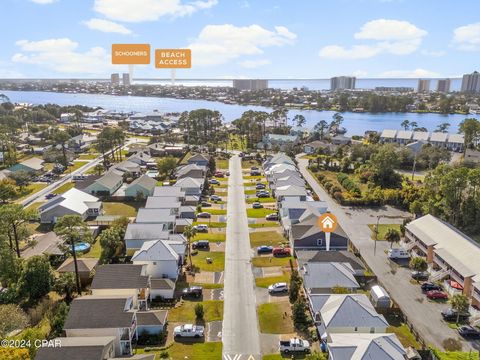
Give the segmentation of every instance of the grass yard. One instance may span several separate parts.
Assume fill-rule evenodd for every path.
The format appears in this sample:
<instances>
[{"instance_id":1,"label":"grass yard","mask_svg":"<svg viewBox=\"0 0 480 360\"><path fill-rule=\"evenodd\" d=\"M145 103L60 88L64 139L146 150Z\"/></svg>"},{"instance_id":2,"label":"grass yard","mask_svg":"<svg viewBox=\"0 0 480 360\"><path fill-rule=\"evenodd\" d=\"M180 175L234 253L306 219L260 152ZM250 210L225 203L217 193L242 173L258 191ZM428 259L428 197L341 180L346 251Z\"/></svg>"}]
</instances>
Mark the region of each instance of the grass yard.
<instances>
[{"instance_id":1,"label":"grass yard","mask_svg":"<svg viewBox=\"0 0 480 360\"><path fill-rule=\"evenodd\" d=\"M32 183L27 186L24 187L20 194L21 194L21 197L17 198L16 201L18 202L23 200L29 196L45 188L48 185L45 183Z\"/></svg>"},{"instance_id":2,"label":"grass yard","mask_svg":"<svg viewBox=\"0 0 480 360\"><path fill-rule=\"evenodd\" d=\"M203 271L219 272L224 270L225 260L225 254L222 252L218 252L198 251L196 255L192 255L192 261L193 265ZM206 258L210 258L212 261L212 263L207 263Z\"/></svg>"},{"instance_id":3,"label":"grass yard","mask_svg":"<svg viewBox=\"0 0 480 360\"><path fill-rule=\"evenodd\" d=\"M270 221L265 223L249 224L250 229L251 228L266 228L275 227L279 226L279 223L275 221Z\"/></svg>"},{"instance_id":4,"label":"grass yard","mask_svg":"<svg viewBox=\"0 0 480 360\"><path fill-rule=\"evenodd\" d=\"M208 240L212 242L224 242L226 239L226 234L222 233L197 233L193 240L193 241L204 240Z\"/></svg>"},{"instance_id":5,"label":"grass yard","mask_svg":"<svg viewBox=\"0 0 480 360\"><path fill-rule=\"evenodd\" d=\"M191 323L196 321L194 306L200 303L204 306L204 320L207 322L214 321L218 321L223 319L223 301L219 300L208 300L203 302L193 301L186 301L180 306L168 311L168 322L174 322Z\"/></svg>"},{"instance_id":6,"label":"grass yard","mask_svg":"<svg viewBox=\"0 0 480 360\"><path fill-rule=\"evenodd\" d=\"M135 217L137 213L138 208L144 206L144 202L138 203L134 202L130 203L110 202L103 202L103 208L106 215L116 215L130 217Z\"/></svg>"},{"instance_id":7,"label":"grass yard","mask_svg":"<svg viewBox=\"0 0 480 360\"><path fill-rule=\"evenodd\" d=\"M170 347L164 351L169 355L168 359L175 360L183 360L187 359L192 360L222 360L222 342L189 343L180 343L176 342ZM155 360L160 360L160 354L162 350L155 348L149 347L144 349L137 349L136 354L155 354ZM153 351L145 351L145 349L153 349Z\"/></svg>"},{"instance_id":8,"label":"grass yard","mask_svg":"<svg viewBox=\"0 0 480 360\"><path fill-rule=\"evenodd\" d=\"M225 170L229 168L229 160L227 159L215 159L216 167L218 169L223 169Z\"/></svg>"},{"instance_id":9,"label":"grass yard","mask_svg":"<svg viewBox=\"0 0 480 360\"><path fill-rule=\"evenodd\" d=\"M72 182L67 182L65 183L53 191L54 194L62 194L74 187L76 185Z\"/></svg>"},{"instance_id":10,"label":"grass yard","mask_svg":"<svg viewBox=\"0 0 480 360\"><path fill-rule=\"evenodd\" d=\"M247 211L247 217L252 218L263 218L269 214L274 213L277 211L275 210L263 208L258 209L248 208Z\"/></svg>"},{"instance_id":11,"label":"grass yard","mask_svg":"<svg viewBox=\"0 0 480 360\"><path fill-rule=\"evenodd\" d=\"M276 199L272 197L263 198L251 197L245 200L249 204L251 204L255 202L266 203L275 203L276 201Z\"/></svg>"},{"instance_id":12,"label":"grass yard","mask_svg":"<svg viewBox=\"0 0 480 360\"><path fill-rule=\"evenodd\" d=\"M387 314L386 318L390 326L387 328L387 332L391 332L395 333L400 341L405 348L411 346L415 348L421 348L420 344L418 343L406 324L399 321L399 319L393 316L388 316Z\"/></svg>"},{"instance_id":13,"label":"grass yard","mask_svg":"<svg viewBox=\"0 0 480 360\"><path fill-rule=\"evenodd\" d=\"M278 282L287 282L287 284L290 280L290 272L284 270L283 275L279 276L266 277L258 278L255 279L256 286L264 288L267 288L268 286Z\"/></svg>"},{"instance_id":14,"label":"grass yard","mask_svg":"<svg viewBox=\"0 0 480 360\"><path fill-rule=\"evenodd\" d=\"M253 181L249 180L251 181L247 181L242 184L245 186L255 186L257 184L261 184L259 183L266 185L268 185L268 182L266 181Z\"/></svg>"},{"instance_id":15,"label":"grass yard","mask_svg":"<svg viewBox=\"0 0 480 360\"><path fill-rule=\"evenodd\" d=\"M212 215L226 215L227 211L226 209L212 209L208 207L203 207L202 210L202 212L207 212L211 214Z\"/></svg>"},{"instance_id":16,"label":"grass yard","mask_svg":"<svg viewBox=\"0 0 480 360\"><path fill-rule=\"evenodd\" d=\"M291 310L288 300L287 302L281 302L269 303L263 304L258 307L258 314L260 329L262 333L274 334L278 334L293 333L294 331L292 319L290 318Z\"/></svg>"},{"instance_id":17,"label":"grass yard","mask_svg":"<svg viewBox=\"0 0 480 360\"><path fill-rule=\"evenodd\" d=\"M208 225L209 228L225 228L226 226L226 222L218 222L210 221L212 222L203 221L201 222L195 221L194 220L193 225L196 225L201 224ZM209 219L204 219L207 220Z\"/></svg>"},{"instance_id":18,"label":"grass yard","mask_svg":"<svg viewBox=\"0 0 480 360\"><path fill-rule=\"evenodd\" d=\"M32 203L26 208L29 210L37 210L40 206L44 204L46 202L40 201Z\"/></svg>"},{"instance_id":19,"label":"grass yard","mask_svg":"<svg viewBox=\"0 0 480 360\"><path fill-rule=\"evenodd\" d=\"M286 243L287 239L285 238L279 233L275 231L269 231L267 232L258 232L250 233L250 243L252 247L257 247L262 245L277 246Z\"/></svg>"},{"instance_id":20,"label":"grass yard","mask_svg":"<svg viewBox=\"0 0 480 360\"><path fill-rule=\"evenodd\" d=\"M90 153L86 154L80 154L78 158L78 160L93 160L97 158L97 157L101 155L97 153Z\"/></svg>"},{"instance_id":21,"label":"grass yard","mask_svg":"<svg viewBox=\"0 0 480 360\"><path fill-rule=\"evenodd\" d=\"M454 352L456 351L450 352L445 352L435 351L435 354L439 360L475 360L480 359L480 358L477 354L470 352Z\"/></svg>"},{"instance_id":22,"label":"grass yard","mask_svg":"<svg viewBox=\"0 0 480 360\"><path fill-rule=\"evenodd\" d=\"M243 179L246 180L253 180L251 179L255 180L258 179L265 180L264 176L262 175L258 175L254 176L246 175L248 176L243 176Z\"/></svg>"},{"instance_id":23,"label":"grass yard","mask_svg":"<svg viewBox=\"0 0 480 360\"><path fill-rule=\"evenodd\" d=\"M200 283L194 282L189 285L191 285L202 286L204 290L205 289L222 289L224 288L224 284L222 283L217 284L207 283Z\"/></svg>"},{"instance_id":24,"label":"grass yard","mask_svg":"<svg viewBox=\"0 0 480 360\"><path fill-rule=\"evenodd\" d=\"M295 266L295 263L293 257L268 257L265 256L261 257L253 257L252 262L253 266L258 267L269 267L280 266L282 267L289 266L291 259L293 262L293 266Z\"/></svg>"},{"instance_id":25,"label":"grass yard","mask_svg":"<svg viewBox=\"0 0 480 360\"><path fill-rule=\"evenodd\" d=\"M390 228L394 229L400 232L400 224L379 224L378 231L378 239L379 241L383 241L385 240L385 236L387 232ZM375 230L376 224L370 224L368 225L372 232L372 234L371 238L375 240Z\"/></svg>"},{"instance_id":26,"label":"grass yard","mask_svg":"<svg viewBox=\"0 0 480 360\"><path fill-rule=\"evenodd\" d=\"M227 196L228 194L228 192L224 191L215 191L215 195L220 196Z\"/></svg>"},{"instance_id":27,"label":"grass yard","mask_svg":"<svg viewBox=\"0 0 480 360\"><path fill-rule=\"evenodd\" d=\"M66 170L65 169L64 174L67 174L72 172L89 163L89 161L74 161L72 166L68 166Z\"/></svg>"}]
</instances>

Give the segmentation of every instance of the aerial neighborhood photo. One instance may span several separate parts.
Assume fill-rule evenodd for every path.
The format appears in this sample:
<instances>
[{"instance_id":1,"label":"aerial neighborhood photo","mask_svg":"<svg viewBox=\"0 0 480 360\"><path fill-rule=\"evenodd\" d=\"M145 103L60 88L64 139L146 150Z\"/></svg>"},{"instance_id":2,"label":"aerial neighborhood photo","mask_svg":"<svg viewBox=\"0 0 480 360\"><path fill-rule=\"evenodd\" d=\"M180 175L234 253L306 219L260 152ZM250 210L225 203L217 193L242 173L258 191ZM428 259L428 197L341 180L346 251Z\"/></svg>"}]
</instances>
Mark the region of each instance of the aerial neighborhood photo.
<instances>
[{"instance_id":1,"label":"aerial neighborhood photo","mask_svg":"<svg viewBox=\"0 0 480 360\"><path fill-rule=\"evenodd\" d=\"M3 0L0 9L1 48L0 53L0 360L480 360L480 2L476 0L330 0Z\"/></svg>"}]
</instances>

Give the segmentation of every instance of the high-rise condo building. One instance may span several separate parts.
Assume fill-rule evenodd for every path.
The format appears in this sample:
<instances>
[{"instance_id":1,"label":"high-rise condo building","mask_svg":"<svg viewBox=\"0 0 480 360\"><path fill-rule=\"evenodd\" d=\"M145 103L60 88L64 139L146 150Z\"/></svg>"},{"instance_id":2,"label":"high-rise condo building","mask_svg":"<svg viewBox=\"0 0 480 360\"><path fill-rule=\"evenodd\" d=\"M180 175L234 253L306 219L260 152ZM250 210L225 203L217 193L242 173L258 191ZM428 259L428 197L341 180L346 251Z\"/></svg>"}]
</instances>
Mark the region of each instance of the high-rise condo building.
<instances>
[{"instance_id":1,"label":"high-rise condo building","mask_svg":"<svg viewBox=\"0 0 480 360\"><path fill-rule=\"evenodd\" d=\"M420 93L425 93L430 91L430 82L432 82L428 79L419 79L418 84L417 92Z\"/></svg>"},{"instance_id":2,"label":"high-rise condo building","mask_svg":"<svg viewBox=\"0 0 480 360\"><path fill-rule=\"evenodd\" d=\"M111 74L111 85L114 86L119 86L120 81L119 74L117 73L113 73L115 74Z\"/></svg>"},{"instance_id":3,"label":"high-rise condo building","mask_svg":"<svg viewBox=\"0 0 480 360\"><path fill-rule=\"evenodd\" d=\"M131 81L129 73L123 73L122 78L124 87L125 86L130 86L130 79Z\"/></svg>"},{"instance_id":4,"label":"high-rise condo building","mask_svg":"<svg viewBox=\"0 0 480 360\"><path fill-rule=\"evenodd\" d=\"M267 89L268 87L268 80L256 79L234 79L233 82L233 86L235 89L242 90L260 90Z\"/></svg>"},{"instance_id":5,"label":"high-rise condo building","mask_svg":"<svg viewBox=\"0 0 480 360\"><path fill-rule=\"evenodd\" d=\"M450 92L450 86L451 82L450 79L446 78L448 79L439 79L437 83L437 92L443 93L447 93Z\"/></svg>"},{"instance_id":6,"label":"high-rise condo building","mask_svg":"<svg viewBox=\"0 0 480 360\"><path fill-rule=\"evenodd\" d=\"M356 78L355 77L345 76L340 76L338 77L334 77L330 79L330 89L331 91L344 90L351 90L355 89Z\"/></svg>"},{"instance_id":7,"label":"high-rise condo building","mask_svg":"<svg viewBox=\"0 0 480 360\"><path fill-rule=\"evenodd\" d=\"M472 93L480 93L480 73L476 71L475 71L471 74L467 74L463 75L462 83L461 88L461 92Z\"/></svg>"}]
</instances>

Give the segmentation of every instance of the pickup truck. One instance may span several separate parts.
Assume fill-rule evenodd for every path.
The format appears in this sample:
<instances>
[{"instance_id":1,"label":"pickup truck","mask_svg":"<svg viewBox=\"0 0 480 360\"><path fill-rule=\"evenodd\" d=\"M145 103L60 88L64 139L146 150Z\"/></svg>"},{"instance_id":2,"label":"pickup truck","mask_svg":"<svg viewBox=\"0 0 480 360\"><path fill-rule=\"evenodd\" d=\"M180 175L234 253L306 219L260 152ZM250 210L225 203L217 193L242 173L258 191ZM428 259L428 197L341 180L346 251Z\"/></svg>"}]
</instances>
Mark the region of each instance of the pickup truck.
<instances>
[{"instance_id":1,"label":"pickup truck","mask_svg":"<svg viewBox=\"0 0 480 360\"><path fill-rule=\"evenodd\" d=\"M292 339L285 341L280 341L280 352L285 354L292 353L309 353L310 351L310 345L308 341L297 338L292 338Z\"/></svg>"},{"instance_id":2,"label":"pickup truck","mask_svg":"<svg viewBox=\"0 0 480 360\"><path fill-rule=\"evenodd\" d=\"M174 328L174 338L179 338L186 337L197 338L204 337L204 327L191 324L183 324L185 325L178 326Z\"/></svg>"}]
</instances>

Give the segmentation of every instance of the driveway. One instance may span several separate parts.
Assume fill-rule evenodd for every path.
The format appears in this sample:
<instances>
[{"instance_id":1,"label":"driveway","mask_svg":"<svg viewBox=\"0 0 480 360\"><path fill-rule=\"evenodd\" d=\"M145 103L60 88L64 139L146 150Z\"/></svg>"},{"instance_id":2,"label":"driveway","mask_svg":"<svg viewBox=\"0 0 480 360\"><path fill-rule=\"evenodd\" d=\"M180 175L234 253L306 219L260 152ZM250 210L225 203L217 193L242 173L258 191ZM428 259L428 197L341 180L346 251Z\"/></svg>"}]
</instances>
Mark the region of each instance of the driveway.
<instances>
[{"instance_id":1,"label":"driveway","mask_svg":"<svg viewBox=\"0 0 480 360\"><path fill-rule=\"evenodd\" d=\"M251 263L251 253L242 174L240 158L236 155L230 158L229 168L230 172L228 191L225 264L224 283L224 315L222 337L224 359L242 359L257 360L261 359L260 352L260 337L257 318L254 285L254 280Z\"/></svg>"},{"instance_id":2,"label":"driveway","mask_svg":"<svg viewBox=\"0 0 480 360\"><path fill-rule=\"evenodd\" d=\"M461 338L456 331L448 327L447 323L442 320L440 311L449 304L440 305L426 300L422 302L418 300L424 298L420 293L419 285L410 284L410 273L408 269L396 266L386 258L385 251L390 247L386 241L378 241L376 253L374 253L375 242L371 240L371 232L367 224L376 222L376 214L391 216L402 215L398 210L389 207L385 207L378 210L364 209L352 209L340 206L330 197L307 170L308 159L302 159L298 156L298 165L300 172L321 200L326 201L331 212L337 217L339 222L372 271L376 274L381 285L386 289L408 319L426 342L437 348L443 349L443 341L450 338L462 340L463 351L468 351L472 349L472 345ZM380 223L401 222L401 220L381 219Z\"/></svg>"}]
</instances>

